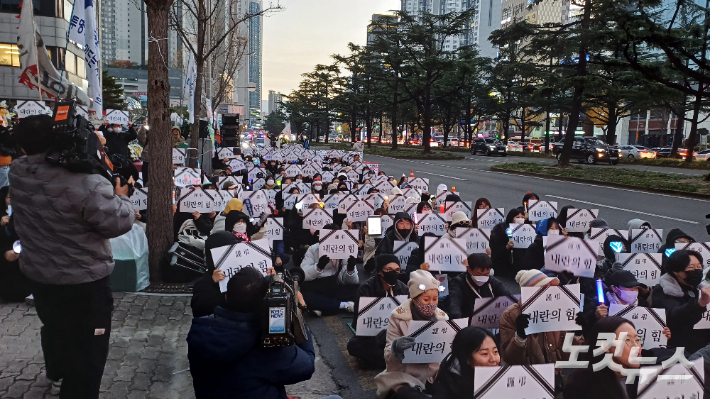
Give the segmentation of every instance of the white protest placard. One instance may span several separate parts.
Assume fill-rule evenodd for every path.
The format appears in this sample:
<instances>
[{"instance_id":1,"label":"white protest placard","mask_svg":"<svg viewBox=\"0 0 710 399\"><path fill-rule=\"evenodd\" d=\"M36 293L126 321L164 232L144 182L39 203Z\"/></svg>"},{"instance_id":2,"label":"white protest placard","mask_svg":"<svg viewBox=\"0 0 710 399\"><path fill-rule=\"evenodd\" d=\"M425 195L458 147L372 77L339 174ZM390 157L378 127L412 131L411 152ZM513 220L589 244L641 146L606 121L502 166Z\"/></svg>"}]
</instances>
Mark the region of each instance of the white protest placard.
<instances>
[{"instance_id":1,"label":"white protest placard","mask_svg":"<svg viewBox=\"0 0 710 399\"><path fill-rule=\"evenodd\" d=\"M185 163L186 153L186 149L173 148L172 151L172 164L175 165L184 165Z\"/></svg>"},{"instance_id":2,"label":"white protest placard","mask_svg":"<svg viewBox=\"0 0 710 399\"><path fill-rule=\"evenodd\" d=\"M338 209L339 204L340 200L339 194L329 194L324 197L323 200L324 205L323 209L327 210L328 211L333 212Z\"/></svg>"},{"instance_id":3,"label":"white protest placard","mask_svg":"<svg viewBox=\"0 0 710 399\"><path fill-rule=\"evenodd\" d=\"M232 148L228 147L222 147L217 151L217 155L218 159L224 160L225 159L230 159L235 158L235 156Z\"/></svg>"},{"instance_id":4,"label":"white protest placard","mask_svg":"<svg viewBox=\"0 0 710 399\"><path fill-rule=\"evenodd\" d=\"M435 213L429 213L427 214L416 214L415 218L418 228L418 235L421 236L427 233L432 233L437 236L441 236L447 233L446 222L443 217L439 214Z\"/></svg>"},{"instance_id":5,"label":"white protest placard","mask_svg":"<svg viewBox=\"0 0 710 399\"><path fill-rule=\"evenodd\" d=\"M306 176L315 176L315 175L320 173L321 171L321 167L312 162L303 166L301 170L303 175Z\"/></svg>"},{"instance_id":6,"label":"white protest placard","mask_svg":"<svg viewBox=\"0 0 710 399\"><path fill-rule=\"evenodd\" d=\"M408 182L410 186L416 190L421 194L429 191L429 179L427 178L423 178L417 177Z\"/></svg>"},{"instance_id":7,"label":"white protest placard","mask_svg":"<svg viewBox=\"0 0 710 399\"><path fill-rule=\"evenodd\" d=\"M322 174L322 181L327 182L331 182L334 180L335 176L333 172L329 171L324 171Z\"/></svg>"},{"instance_id":8,"label":"white protest placard","mask_svg":"<svg viewBox=\"0 0 710 399\"><path fill-rule=\"evenodd\" d=\"M385 193L390 193L391 191L395 186L393 182L386 180L381 180L373 184L378 189L378 191Z\"/></svg>"},{"instance_id":9,"label":"white protest placard","mask_svg":"<svg viewBox=\"0 0 710 399\"><path fill-rule=\"evenodd\" d=\"M407 264L411 255L413 251L419 248L418 242L405 241L395 240L393 248L394 255L398 257L400 263L401 269L406 269Z\"/></svg>"},{"instance_id":10,"label":"white protest placard","mask_svg":"<svg viewBox=\"0 0 710 399\"><path fill-rule=\"evenodd\" d=\"M666 310L662 308L652 308L640 307L632 305L610 304L608 312L609 316L619 316L632 322L636 329L639 339L643 344L642 349L649 349L663 347L667 346L667 337L661 333L666 326Z\"/></svg>"},{"instance_id":11,"label":"white protest placard","mask_svg":"<svg viewBox=\"0 0 710 399\"><path fill-rule=\"evenodd\" d=\"M443 190L443 191L437 193L436 198L436 206L439 207L442 205L445 205L446 199L446 198L449 194L447 190Z\"/></svg>"},{"instance_id":12,"label":"white protest placard","mask_svg":"<svg viewBox=\"0 0 710 399\"><path fill-rule=\"evenodd\" d=\"M703 398L704 392L704 361L702 357L689 362L693 365L690 369L686 368L682 363L676 363L666 369L661 366L642 367L642 377L647 369L652 377L647 379L641 378L638 384L637 399L699 399Z\"/></svg>"},{"instance_id":13,"label":"white protest placard","mask_svg":"<svg viewBox=\"0 0 710 399\"><path fill-rule=\"evenodd\" d=\"M257 191L244 191L240 193L240 198L243 202L243 212L251 217L260 217L262 213L268 212L268 198L265 192L261 190Z\"/></svg>"},{"instance_id":14,"label":"white protest placard","mask_svg":"<svg viewBox=\"0 0 710 399\"><path fill-rule=\"evenodd\" d=\"M201 213L208 213L212 212L214 204L214 199L212 195L205 190L200 190L198 189L192 190L188 188L184 188L180 190L180 197L177 202L178 202L181 212L192 213L196 212Z\"/></svg>"},{"instance_id":15,"label":"white protest placard","mask_svg":"<svg viewBox=\"0 0 710 399\"><path fill-rule=\"evenodd\" d=\"M466 215L467 219L471 220L472 212L472 201L460 201L454 202L446 201L445 204L445 218L448 222L452 221L453 214L459 211L464 212Z\"/></svg>"},{"instance_id":16,"label":"white protest placard","mask_svg":"<svg viewBox=\"0 0 710 399\"><path fill-rule=\"evenodd\" d=\"M425 237L425 243L424 262L429 263L431 270L440 271L461 272L466 271L466 267L463 265L463 261L467 259L466 243L464 238L452 238L447 234L440 237Z\"/></svg>"},{"instance_id":17,"label":"white protest placard","mask_svg":"<svg viewBox=\"0 0 710 399\"><path fill-rule=\"evenodd\" d=\"M474 302L473 313L470 322L470 326L474 326L489 329L498 329L500 326L500 317L505 310L520 300L520 295L515 295L511 296L507 296L484 298L476 298Z\"/></svg>"},{"instance_id":18,"label":"white protest placard","mask_svg":"<svg viewBox=\"0 0 710 399\"><path fill-rule=\"evenodd\" d=\"M510 235L510 240L514 242L514 248L520 248L524 249L529 247L534 241L537 234L534 227L528 224L524 224L511 223L509 226L511 237Z\"/></svg>"},{"instance_id":19,"label":"white protest placard","mask_svg":"<svg viewBox=\"0 0 710 399\"><path fill-rule=\"evenodd\" d=\"M193 185L197 186L201 185L201 170L197 168L179 167L174 170L175 186L180 187L184 187Z\"/></svg>"},{"instance_id":20,"label":"white protest placard","mask_svg":"<svg viewBox=\"0 0 710 399\"><path fill-rule=\"evenodd\" d=\"M451 350L451 344L454 338L459 331L467 326L468 322L467 318L443 321L429 321L413 320L409 322L409 328L407 336L415 339L415 343L413 347L404 351L404 358L402 364L440 363Z\"/></svg>"},{"instance_id":21,"label":"white protest placard","mask_svg":"<svg viewBox=\"0 0 710 399\"><path fill-rule=\"evenodd\" d=\"M233 198L229 195L225 196L224 194L226 190L206 190L213 198L213 212L223 212L229 200Z\"/></svg>"},{"instance_id":22,"label":"white protest placard","mask_svg":"<svg viewBox=\"0 0 710 399\"><path fill-rule=\"evenodd\" d=\"M465 239L466 243L467 254L480 253L485 253L490 244L490 239L491 229L467 228L466 229L460 228L455 229L456 237Z\"/></svg>"},{"instance_id":23,"label":"white protest placard","mask_svg":"<svg viewBox=\"0 0 710 399\"><path fill-rule=\"evenodd\" d=\"M663 229L634 229L630 231L630 253L655 253L659 251L661 246L664 244L663 235Z\"/></svg>"},{"instance_id":24,"label":"white protest placard","mask_svg":"<svg viewBox=\"0 0 710 399\"><path fill-rule=\"evenodd\" d=\"M127 125L129 121L129 116L128 111L124 111L111 109L107 109L106 112L105 118L110 124L114 124Z\"/></svg>"},{"instance_id":25,"label":"white protest placard","mask_svg":"<svg viewBox=\"0 0 710 399\"><path fill-rule=\"evenodd\" d=\"M313 209L302 210L304 216L302 223L302 229L314 229L318 230L322 229L326 225L333 222L333 218L330 213L320 208Z\"/></svg>"},{"instance_id":26,"label":"white protest placard","mask_svg":"<svg viewBox=\"0 0 710 399\"><path fill-rule=\"evenodd\" d=\"M575 321L576 316L580 309L580 284L575 284L561 286L535 287L521 287L522 314L530 314L529 327L524 330L528 335L542 332L563 331L576 331L582 329Z\"/></svg>"},{"instance_id":27,"label":"white protest placard","mask_svg":"<svg viewBox=\"0 0 710 399\"><path fill-rule=\"evenodd\" d=\"M300 174L301 174L301 166L297 164L288 164L285 168L285 172L287 177L294 177Z\"/></svg>"},{"instance_id":28,"label":"white protest placard","mask_svg":"<svg viewBox=\"0 0 710 399\"><path fill-rule=\"evenodd\" d=\"M511 398L544 399L555 399L555 364L538 364L536 365L493 367L474 367L474 390L473 399L503 399Z\"/></svg>"},{"instance_id":29,"label":"white protest placard","mask_svg":"<svg viewBox=\"0 0 710 399\"><path fill-rule=\"evenodd\" d=\"M593 278L596 268L597 256L596 243L590 240L582 239L575 237L562 236L548 236L547 243L545 250L545 266L546 270L558 272L568 271L579 277L586 277Z\"/></svg>"},{"instance_id":30,"label":"white protest placard","mask_svg":"<svg viewBox=\"0 0 710 399\"><path fill-rule=\"evenodd\" d=\"M399 212L405 212L406 206L407 206L406 201L406 197L402 195L398 195L396 196L390 196L389 199L389 205L388 203L387 213L391 215L395 215Z\"/></svg>"},{"instance_id":31,"label":"white protest placard","mask_svg":"<svg viewBox=\"0 0 710 399\"><path fill-rule=\"evenodd\" d=\"M410 197L414 198L418 200L417 202L421 202L421 195L414 189L410 187L406 187L406 188L400 190L402 191L402 195L406 198L410 198Z\"/></svg>"},{"instance_id":32,"label":"white protest placard","mask_svg":"<svg viewBox=\"0 0 710 399\"><path fill-rule=\"evenodd\" d=\"M710 267L710 242L696 242L692 243L675 243L675 250L690 250L698 252L702 257L704 262L703 265L703 269Z\"/></svg>"},{"instance_id":33,"label":"white protest placard","mask_svg":"<svg viewBox=\"0 0 710 399\"><path fill-rule=\"evenodd\" d=\"M590 228L590 224L594 219L598 218L599 213L599 209L568 209L566 226L565 226L568 232L579 232L586 233Z\"/></svg>"},{"instance_id":34,"label":"white protest placard","mask_svg":"<svg viewBox=\"0 0 710 399\"><path fill-rule=\"evenodd\" d=\"M416 204L406 204L404 212L408 214L410 218L416 222L415 217L416 219L417 209L419 204L414 203Z\"/></svg>"},{"instance_id":35,"label":"white protest placard","mask_svg":"<svg viewBox=\"0 0 710 399\"><path fill-rule=\"evenodd\" d=\"M486 228L491 229L498 224L505 222L504 208L491 208L489 209L476 209L477 217L477 228Z\"/></svg>"},{"instance_id":36,"label":"white protest placard","mask_svg":"<svg viewBox=\"0 0 710 399\"><path fill-rule=\"evenodd\" d=\"M363 162L363 166L367 166L372 171L376 174L380 173L379 172L379 163L369 162Z\"/></svg>"},{"instance_id":37,"label":"white protest placard","mask_svg":"<svg viewBox=\"0 0 710 399\"><path fill-rule=\"evenodd\" d=\"M378 209L383 207L386 197L385 195L378 193L371 193L373 194L368 194L364 196L365 200L373 205L374 209Z\"/></svg>"},{"instance_id":38,"label":"white protest placard","mask_svg":"<svg viewBox=\"0 0 710 399\"><path fill-rule=\"evenodd\" d=\"M341 214L346 214L349 207L354 203L360 200L360 196L350 193L345 194L340 192L339 196L339 200L338 213Z\"/></svg>"},{"instance_id":39,"label":"white protest placard","mask_svg":"<svg viewBox=\"0 0 710 399\"><path fill-rule=\"evenodd\" d=\"M350 169L352 170L347 171L346 175L349 181L355 182L359 182L360 180L360 176L358 172L354 169Z\"/></svg>"},{"instance_id":40,"label":"white protest placard","mask_svg":"<svg viewBox=\"0 0 710 399\"><path fill-rule=\"evenodd\" d=\"M134 191L130 198L133 205L134 210L138 210L138 211L147 209L148 193L148 188L141 188L135 187Z\"/></svg>"},{"instance_id":41,"label":"white protest placard","mask_svg":"<svg viewBox=\"0 0 710 399\"><path fill-rule=\"evenodd\" d=\"M373 215L375 208L373 204L369 201L363 200L359 200L350 205L346 212L347 220L351 222L362 222L366 221L368 217Z\"/></svg>"},{"instance_id":42,"label":"white protest placard","mask_svg":"<svg viewBox=\"0 0 710 399\"><path fill-rule=\"evenodd\" d=\"M52 109L44 104L44 101L18 101L15 107L15 111L19 118L22 119L30 116L41 115L52 115L53 113Z\"/></svg>"},{"instance_id":43,"label":"white protest placard","mask_svg":"<svg viewBox=\"0 0 710 399\"><path fill-rule=\"evenodd\" d=\"M394 225L394 218L388 215L382 215L381 218L382 230L382 234L379 236L374 237L376 238L384 238L386 233L388 229Z\"/></svg>"},{"instance_id":44,"label":"white protest placard","mask_svg":"<svg viewBox=\"0 0 710 399\"><path fill-rule=\"evenodd\" d=\"M262 188L262 190L267 196L269 203L273 205L275 202L275 198L278 193L278 191L274 189L268 189Z\"/></svg>"},{"instance_id":45,"label":"white protest placard","mask_svg":"<svg viewBox=\"0 0 710 399\"><path fill-rule=\"evenodd\" d=\"M246 166L243 160L239 159L231 159L228 164L232 171L233 172L235 172L246 169Z\"/></svg>"},{"instance_id":46,"label":"white protest placard","mask_svg":"<svg viewBox=\"0 0 710 399\"><path fill-rule=\"evenodd\" d=\"M252 183L252 189L253 191L262 190L266 183L266 180L263 178L259 178Z\"/></svg>"},{"instance_id":47,"label":"white protest placard","mask_svg":"<svg viewBox=\"0 0 710 399\"><path fill-rule=\"evenodd\" d=\"M283 240L284 228L283 221L283 217L270 217L266 219L265 230L265 236L268 240L272 242L276 240Z\"/></svg>"},{"instance_id":48,"label":"white protest placard","mask_svg":"<svg viewBox=\"0 0 710 399\"><path fill-rule=\"evenodd\" d=\"M619 253L617 256L617 260L623 265L623 269L633 273L638 282L646 285L651 288L658 284L661 276L662 254L658 253L638 253L634 254L628 253Z\"/></svg>"},{"instance_id":49,"label":"white protest placard","mask_svg":"<svg viewBox=\"0 0 710 399\"><path fill-rule=\"evenodd\" d=\"M590 234L590 239L595 240L599 245L599 255L602 256L604 255L603 249L604 241L611 235L616 235L623 238L623 239L627 239L628 235L628 230L619 230L608 228L592 228Z\"/></svg>"},{"instance_id":50,"label":"white protest placard","mask_svg":"<svg viewBox=\"0 0 710 399\"><path fill-rule=\"evenodd\" d=\"M220 270L225 274L226 278L219 282L221 293L226 292L229 280L240 270L245 267L253 267L260 271L263 275L267 275L267 270L272 267L272 260L268 239L262 239L253 241L224 246L211 249L211 253L216 269Z\"/></svg>"},{"instance_id":51,"label":"white protest placard","mask_svg":"<svg viewBox=\"0 0 710 399\"><path fill-rule=\"evenodd\" d=\"M299 190L301 194L310 193L311 191L311 183L305 183L300 180L296 180L295 185Z\"/></svg>"},{"instance_id":52,"label":"white protest placard","mask_svg":"<svg viewBox=\"0 0 710 399\"><path fill-rule=\"evenodd\" d=\"M528 203L528 215L530 221L534 221L545 220L551 218L556 218L558 211L558 206L557 202L553 201L545 201L530 200Z\"/></svg>"},{"instance_id":53,"label":"white protest placard","mask_svg":"<svg viewBox=\"0 0 710 399\"><path fill-rule=\"evenodd\" d=\"M300 194L287 194L286 195L284 191L282 191L282 197L284 202L284 206L283 207L288 210L292 210L297 202L299 195Z\"/></svg>"},{"instance_id":54,"label":"white protest placard","mask_svg":"<svg viewBox=\"0 0 710 399\"><path fill-rule=\"evenodd\" d=\"M331 260L336 259L348 259L351 257L357 257L358 250L359 232L358 230L320 230L319 239L319 257L324 256L328 256Z\"/></svg>"},{"instance_id":55,"label":"white protest placard","mask_svg":"<svg viewBox=\"0 0 710 399\"><path fill-rule=\"evenodd\" d=\"M354 191L355 194L363 196L368 194L368 191L375 187L371 184L362 184L355 190Z\"/></svg>"},{"instance_id":56,"label":"white protest placard","mask_svg":"<svg viewBox=\"0 0 710 399\"><path fill-rule=\"evenodd\" d=\"M319 204L320 200L319 196L315 194L308 193L306 194L300 194L297 198L296 204L300 204L302 210L303 209L309 209L310 206L314 204Z\"/></svg>"},{"instance_id":57,"label":"white protest placard","mask_svg":"<svg viewBox=\"0 0 710 399\"><path fill-rule=\"evenodd\" d=\"M359 297L357 323L355 327L357 336L376 336L381 331L387 329L392 311L396 309L403 303L407 301L407 295L401 295L394 297Z\"/></svg>"},{"instance_id":58,"label":"white protest placard","mask_svg":"<svg viewBox=\"0 0 710 399\"><path fill-rule=\"evenodd\" d=\"M694 329L710 329L710 304L706 305L706 309L702 314L701 320L699 322L694 325Z\"/></svg>"},{"instance_id":59,"label":"white protest placard","mask_svg":"<svg viewBox=\"0 0 710 399\"><path fill-rule=\"evenodd\" d=\"M260 174L264 176L266 176L265 170L261 168L255 167L253 169L249 170L248 175L247 174L248 181L253 182L257 181L259 179L258 175Z\"/></svg>"}]
</instances>

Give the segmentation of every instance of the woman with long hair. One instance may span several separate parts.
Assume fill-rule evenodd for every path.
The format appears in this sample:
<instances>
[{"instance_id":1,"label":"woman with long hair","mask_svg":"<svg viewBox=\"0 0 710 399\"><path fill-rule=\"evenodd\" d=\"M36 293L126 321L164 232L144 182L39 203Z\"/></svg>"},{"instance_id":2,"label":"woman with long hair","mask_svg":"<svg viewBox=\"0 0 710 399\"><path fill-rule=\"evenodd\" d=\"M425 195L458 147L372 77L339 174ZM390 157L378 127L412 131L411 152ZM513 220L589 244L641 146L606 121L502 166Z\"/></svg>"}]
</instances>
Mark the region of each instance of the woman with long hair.
<instances>
[{"instance_id":1,"label":"woman with long hair","mask_svg":"<svg viewBox=\"0 0 710 399\"><path fill-rule=\"evenodd\" d=\"M433 399L468 399L473 397L474 383L474 367L496 367L500 365L500 355L493 334L488 330L478 327L470 326L459 331L452 342L451 352L442 362L435 382Z\"/></svg>"}]
</instances>

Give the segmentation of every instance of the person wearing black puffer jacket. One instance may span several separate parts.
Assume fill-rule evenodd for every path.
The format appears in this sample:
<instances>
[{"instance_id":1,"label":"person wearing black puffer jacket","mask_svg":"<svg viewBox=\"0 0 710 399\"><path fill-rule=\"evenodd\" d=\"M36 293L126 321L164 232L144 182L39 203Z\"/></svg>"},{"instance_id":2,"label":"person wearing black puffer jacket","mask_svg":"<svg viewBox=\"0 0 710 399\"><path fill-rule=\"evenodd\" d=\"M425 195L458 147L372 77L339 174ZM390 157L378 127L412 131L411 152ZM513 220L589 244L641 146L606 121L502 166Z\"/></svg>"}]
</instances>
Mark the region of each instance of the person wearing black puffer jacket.
<instances>
[{"instance_id":1,"label":"person wearing black puffer jacket","mask_svg":"<svg viewBox=\"0 0 710 399\"><path fill-rule=\"evenodd\" d=\"M525 258L525 265L526 269L535 269L539 270L543 268L545 263L545 250L543 241L543 237L547 237L548 235L561 234L561 230L555 218L550 218L544 220L538 221L536 227L536 236L533 243L527 248Z\"/></svg>"},{"instance_id":2,"label":"person wearing black puffer jacket","mask_svg":"<svg viewBox=\"0 0 710 399\"><path fill-rule=\"evenodd\" d=\"M668 342L668 348L685 347L686 351L694 352L710 343L710 330L694 330L694 325L700 321L710 300L710 285L702 279L702 268L703 260L701 255L695 251L677 250L669 258L667 264L667 273L661 276L659 283L653 288L651 301L653 308L665 308L667 324L671 331L671 338Z\"/></svg>"},{"instance_id":3,"label":"person wearing black puffer jacket","mask_svg":"<svg viewBox=\"0 0 710 399\"><path fill-rule=\"evenodd\" d=\"M681 243L683 244L696 242L695 239L679 229L675 228L670 230L667 234L666 241L664 245L660 247L658 252L662 254L662 272L665 273L666 271L666 264L669 257L665 250L671 249L675 250L675 243ZM674 251L668 251L672 253Z\"/></svg>"},{"instance_id":4,"label":"person wearing black puffer jacket","mask_svg":"<svg viewBox=\"0 0 710 399\"><path fill-rule=\"evenodd\" d=\"M525 215L521 208L513 208L508 213L504 222L497 225L491 230L490 242L491 258L496 275L501 276L514 277L518 271L523 270L525 261L525 256L527 249L513 248L514 243L507 234L507 230L510 224L516 223L523 224L525 221Z\"/></svg>"},{"instance_id":5,"label":"person wearing black puffer jacket","mask_svg":"<svg viewBox=\"0 0 710 399\"><path fill-rule=\"evenodd\" d=\"M393 229L387 232L376 250L375 255L388 254L394 254L394 242L398 241L417 242L418 236L415 230L415 224L410 215L404 212L399 212L395 215Z\"/></svg>"},{"instance_id":6,"label":"person wearing black puffer jacket","mask_svg":"<svg viewBox=\"0 0 710 399\"><path fill-rule=\"evenodd\" d=\"M490 298L510 295L503 283L495 278L490 276L490 272L492 264L489 255L479 253L469 255L466 261L467 272L461 274L449 281L449 290L450 294L447 312L452 319L467 318L471 317L473 313L475 300L478 298Z\"/></svg>"}]
</instances>

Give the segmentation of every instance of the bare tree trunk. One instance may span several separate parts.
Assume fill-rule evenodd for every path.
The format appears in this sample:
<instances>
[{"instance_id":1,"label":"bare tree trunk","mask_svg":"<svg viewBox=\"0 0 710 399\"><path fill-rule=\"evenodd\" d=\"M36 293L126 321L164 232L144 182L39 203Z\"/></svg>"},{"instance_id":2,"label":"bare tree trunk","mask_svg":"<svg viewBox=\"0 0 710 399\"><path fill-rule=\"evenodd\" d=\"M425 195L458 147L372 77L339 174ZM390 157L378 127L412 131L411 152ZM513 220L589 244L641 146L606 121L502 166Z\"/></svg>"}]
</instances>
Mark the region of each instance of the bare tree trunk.
<instances>
[{"instance_id":1,"label":"bare tree trunk","mask_svg":"<svg viewBox=\"0 0 710 399\"><path fill-rule=\"evenodd\" d=\"M526 109L524 106L521 113L521 137L520 141L521 143L525 140L526 130L526 125L525 121L526 115Z\"/></svg>"},{"instance_id":2,"label":"bare tree trunk","mask_svg":"<svg viewBox=\"0 0 710 399\"><path fill-rule=\"evenodd\" d=\"M617 119L617 109L616 104L609 104L608 122L607 123L608 128L606 136L607 138L607 144L611 145L615 145L616 141Z\"/></svg>"},{"instance_id":3,"label":"bare tree trunk","mask_svg":"<svg viewBox=\"0 0 710 399\"><path fill-rule=\"evenodd\" d=\"M172 164L172 142L170 128L169 105L168 53L168 14L172 1L154 0L146 0L150 37L155 38L149 42L148 81L148 94L149 122L152 129L150 133L149 172L150 192L147 211L148 215L147 236L150 249L149 258L150 278L152 282L159 282L161 278L161 263L165 254L173 243Z\"/></svg>"},{"instance_id":4,"label":"bare tree trunk","mask_svg":"<svg viewBox=\"0 0 710 399\"><path fill-rule=\"evenodd\" d=\"M391 114L391 122L392 130L391 134L392 138L391 150L397 150L398 142L398 115L399 99L399 95L398 90L399 82L397 79L394 86L393 100Z\"/></svg>"}]
</instances>

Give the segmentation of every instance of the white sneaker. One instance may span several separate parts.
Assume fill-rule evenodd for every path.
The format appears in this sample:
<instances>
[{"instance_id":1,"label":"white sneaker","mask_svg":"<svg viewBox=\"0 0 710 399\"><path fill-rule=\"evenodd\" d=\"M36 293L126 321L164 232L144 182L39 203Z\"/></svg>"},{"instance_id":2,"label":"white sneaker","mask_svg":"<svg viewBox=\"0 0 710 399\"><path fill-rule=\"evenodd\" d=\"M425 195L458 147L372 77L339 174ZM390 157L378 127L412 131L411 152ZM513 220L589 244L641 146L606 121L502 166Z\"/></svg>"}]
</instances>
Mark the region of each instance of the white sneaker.
<instances>
[{"instance_id":1,"label":"white sneaker","mask_svg":"<svg viewBox=\"0 0 710 399\"><path fill-rule=\"evenodd\" d=\"M345 308L346 311L350 313L354 313L354 302L352 301L348 301L347 304Z\"/></svg>"},{"instance_id":2,"label":"white sneaker","mask_svg":"<svg viewBox=\"0 0 710 399\"><path fill-rule=\"evenodd\" d=\"M312 310L311 312L317 316L320 317L322 316L322 311L318 310Z\"/></svg>"},{"instance_id":3,"label":"white sneaker","mask_svg":"<svg viewBox=\"0 0 710 399\"><path fill-rule=\"evenodd\" d=\"M32 294L25 298L25 303L31 306L34 306L34 298Z\"/></svg>"},{"instance_id":4,"label":"white sneaker","mask_svg":"<svg viewBox=\"0 0 710 399\"><path fill-rule=\"evenodd\" d=\"M51 389L50 393L53 395L59 395L60 393L61 386L62 382L61 378L59 381L52 381L51 385Z\"/></svg>"}]
</instances>

